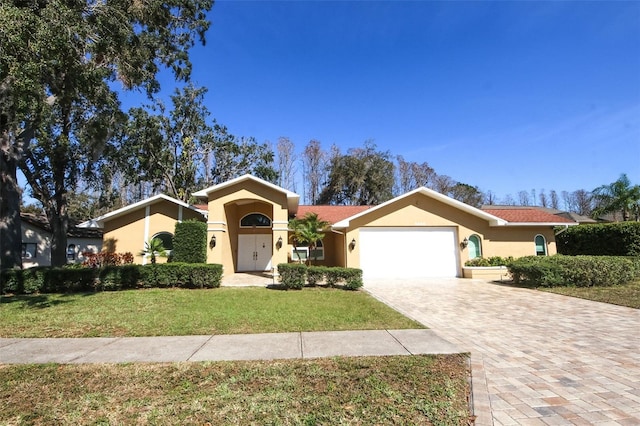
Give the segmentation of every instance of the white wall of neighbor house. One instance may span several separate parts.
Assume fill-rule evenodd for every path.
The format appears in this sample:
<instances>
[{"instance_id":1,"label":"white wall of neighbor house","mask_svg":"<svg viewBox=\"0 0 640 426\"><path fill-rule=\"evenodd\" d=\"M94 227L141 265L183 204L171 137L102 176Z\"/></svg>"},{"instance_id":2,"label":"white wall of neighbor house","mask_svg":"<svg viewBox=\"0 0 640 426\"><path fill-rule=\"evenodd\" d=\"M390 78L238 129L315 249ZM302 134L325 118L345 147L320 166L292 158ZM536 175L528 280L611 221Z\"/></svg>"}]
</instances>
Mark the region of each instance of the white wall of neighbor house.
<instances>
[{"instance_id":1,"label":"white wall of neighbor house","mask_svg":"<svg viewBox=\"0 0 640 426\"><path fill-rule=\"evenodd\" d=\"M22 222L22 243L23 251L22 256L23 268L30 268L40 266L51 266L51 233L30 224L26 222ZM86 259L83 253L88 252L98 253L102 248L102 238L87 238L69 237L67 240L67 259L68 263L81 263Z\"/></svg>"}]
</instances>

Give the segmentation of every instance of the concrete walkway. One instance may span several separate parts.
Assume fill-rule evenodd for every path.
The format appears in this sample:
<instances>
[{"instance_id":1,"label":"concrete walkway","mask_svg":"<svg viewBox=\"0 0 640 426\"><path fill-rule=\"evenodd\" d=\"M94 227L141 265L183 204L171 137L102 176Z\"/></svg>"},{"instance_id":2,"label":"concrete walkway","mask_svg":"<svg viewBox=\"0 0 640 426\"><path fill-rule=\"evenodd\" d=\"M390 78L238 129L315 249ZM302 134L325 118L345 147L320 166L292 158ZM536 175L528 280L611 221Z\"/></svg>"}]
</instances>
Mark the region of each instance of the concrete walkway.
<instances>
[{"instance_id":1,"label":"concrete walkway","mask_svg":"<svg viewBox=\"0 0 640 426\"><path fill-rule=\"evenodd\" d=\"M477 425L640 425L640 310L474 280L454 279L443 280L365 282L365 287L371 294L408 316L430 327L435 333L471 354L474 404Z\"/></svg>"},{"instance_id":2,"label":"concrete walkway","mask_svg":"<svg viewBox=\"0 0 640 426\"><path fill-rule=\"evenodd\" d=\"M432 330L418 329L403 330L384 330L286 333L240 335L98 338L58 338L54 339L0 338L0 363L9 364L34 363L100 363L145 362L213 361L230 360L262 360L343 356L371 356L458 353L460 349L439 337Z\"/></svg>"}]
</instances>

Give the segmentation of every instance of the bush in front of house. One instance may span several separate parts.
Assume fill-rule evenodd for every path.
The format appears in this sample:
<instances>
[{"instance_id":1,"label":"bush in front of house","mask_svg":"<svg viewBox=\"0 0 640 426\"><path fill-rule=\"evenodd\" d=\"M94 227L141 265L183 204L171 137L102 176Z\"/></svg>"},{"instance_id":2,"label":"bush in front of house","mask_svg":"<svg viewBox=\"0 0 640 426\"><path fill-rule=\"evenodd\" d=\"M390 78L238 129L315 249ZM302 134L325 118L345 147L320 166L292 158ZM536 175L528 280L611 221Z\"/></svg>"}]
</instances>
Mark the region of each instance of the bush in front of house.
<instances>
[{"instance_id":1,"label":"bush in front of house","mask_svg":"<svg viewBox=\"0 0 640 426\"><path fill-rule=\"evenodd\" d=\"M192 288L216 288L220 286L222 274L222 265L216 264L197 264L170 263L166 264L106 266L102 268L65 268L39 267L22 270L10 270L2 271L0 278L0 294L65 293L95 291L113 291L129 289L158 287L163 288L169 287Z\"/></svg>"},{"instance_id":2,"label":"bush in front of house","mask_svg":"<svg viewBox=\"0 0 640 426\"><path fill-rule=\"evenodd\" d=\"M568 255L587 255L610 256L640 256L640 222L624 222L620 223L594 224L576 226L570 227L556 235L556 244L558 253Z\"/></svg>"},{"instance_id":3,"label":"bush in front of house","mask_svg":"<svg viewBox=\"0 0 640 426\"><path fill-rule=\"evenodd\" d=\"M324 282L330 287L333 287L340 283L344 283L344 288L350 290L354 290L363 286L362 269L352 268L313 266L307 266L303 264L288 263L290 264L278 264L278 271L283 288L301 289L307 282L311 287Z\"/></svg>"},{"instance_id":4,"label":"bush in front of house","mask_svg":"<svg viewBox=\"0 0 640 426\"><path fill-rule=\"evenodd\" d=\"M300 289L304 288L307 268L304 264L289 263L283 264L278 264L277 270L280 277L280 281L282 286L287 289Z\"/></svg>"},{"instance_id":5,"label":"bush in front of house","mask_svg":"<svg viewBox=\"0 0 640 426\"><path fill-rule=\"evenodd\" d=\"M606 286L621 285L640 278L640 258L636 257L606 256L572 256L556 255L547 257L539 256L528 256L517 259L508 265L508 269L515 283L529 284L546 287L565 286L587 287L596 286Z\"/></svg>"},{"instance_id":6,"label":"bush in front of house","mask_svg":"<svg viewBox=\"0 0 640 426\"><path fill-rule=\"evenodd\" d=\"M187 220L185 221L176 223L173 241L173 248L171 252L171 256L172 262L178 262L194 264L206 263L206 250L207 224L196 220Z\"/></svg>"},{"instance_id":7,"label":"bush in front of house","mask_svg":"<svg viewBox=\"0 0 640 426\"><path fill-rule=\"evenodd\" d=\"M469 260L465 262L465 266L472 267L487 267L506 266L515 259L511 256L505 258L498 256L493 256L488 258L479 257Z\"/></svg>"}]
</instances>

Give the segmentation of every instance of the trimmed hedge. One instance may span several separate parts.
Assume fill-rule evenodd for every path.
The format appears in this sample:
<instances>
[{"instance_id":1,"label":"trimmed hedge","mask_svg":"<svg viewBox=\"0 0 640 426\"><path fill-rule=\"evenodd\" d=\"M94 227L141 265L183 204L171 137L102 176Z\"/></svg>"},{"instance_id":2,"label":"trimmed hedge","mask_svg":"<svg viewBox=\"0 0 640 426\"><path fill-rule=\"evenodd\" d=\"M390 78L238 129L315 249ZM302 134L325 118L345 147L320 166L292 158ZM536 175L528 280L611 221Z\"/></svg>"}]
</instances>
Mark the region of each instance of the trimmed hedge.
<instances>
[{"instance_id":1,"label":"trimmed hedge","mask_svg":"<svg viewBox=\"0 0 640 426\"><path fill-rule=\"evenodd\" d=\"M5 270L0 275L0 293L28 294L35 293L63 293L97 291L111 291L140 288L163 287L198 288L216 288L220 286L222 274L222 265L216 264L201 264L167 263L165 264L108 266L101 268L63 268L41 267L19 270Z\"/></svg>"},{"instance_id":2,"label":"trimmed hedge","mask_svg":"<svg viewBox=\"0 0 640 426\"><path fill-rule=\"evenodd\" d=\"M558 253L568 255L588 255L611 256L640 256L640 222L623 222L619 223L584 225L569 227L556 236L556 242Z\"/></svg>"},{"instance_id":3,"label":"trimmed hedge","mask_svg":"<svg viewBox=\"0 0 640 426\"><path fill-rule=\"evenodd\" d=\"M195 264L206 263L206 258L207 254L206 250L207 224L196 220L187 220L185 221L176 223L173 240L173 248L171 252L171 258L172 262L181 262Z\"/></svg>"},{"instance_id":4,"label":"trimmed hedge","mask_svg":"<svg viewBox=\"0 0 640 426\"><path fill-rule=\"evenodd\" d=\"M640 278L640 258L636 257L604 256L572 256L556 255L551 257L535 256L528 256L517 259L508 265L508 269L515 283L531 284L545 287L566 286L586 287L595 286L611 286L624 284Z\"/></svg>"},{"instance_id":5,"label":"trimmed hedge","mask_svg":"<svg viewBox=\"0 0 640 426\"><path fill-rule=\"evenodd\" d=\"M498 256L493 256L488 258L479 257L469 260L465 262L465 266L472 267L484 267L505 266L514 261L514 258L511 256L505 258Z\"/></svg>"},{"instance_id":6,"label":"trimmed hedge","mask_svg":"<svg viewBox=\"0 0 640 426\"><path fill-rule=\"evenodd\" d=\"M339 283L343 283L344 289L355 290L363 286L362 275L362 270L355 268L330 267L320 266L307 266L303 264L292 264L279 264L278 268L281 284L288 289L301 289L306 284L313 286L323 282L332 287Z\"/></svg>"}]
</instances>

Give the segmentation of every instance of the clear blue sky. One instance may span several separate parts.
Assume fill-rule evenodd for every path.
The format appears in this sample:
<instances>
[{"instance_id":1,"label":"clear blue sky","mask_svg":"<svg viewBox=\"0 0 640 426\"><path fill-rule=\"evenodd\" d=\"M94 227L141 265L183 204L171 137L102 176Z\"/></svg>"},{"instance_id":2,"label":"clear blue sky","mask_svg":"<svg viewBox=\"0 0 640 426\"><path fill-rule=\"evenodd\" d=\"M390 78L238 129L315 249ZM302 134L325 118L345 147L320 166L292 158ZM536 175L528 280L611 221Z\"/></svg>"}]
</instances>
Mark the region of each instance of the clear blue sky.
<instances>
[{"instance_id":1,"label":"clear blue sky","mask_svg":"<svg viewBox=\"0 0 640 426\"><path fill-rule=\"evenodd\" d=\"M195 84L208 87L207 104L213 115L235 134L275 143L280 136L290 137L300 151L310 139L319 139L327 150L333 142L345 150L372 138L379 148L413 161L427 161L437 172L502 196L522 190L588 190L613 181L626 172L634 184L640 184L640 1L631 2L289 2L240 2L220 1L213 7L206 47L193 50Z\"/></svg>"},{"instance_id":2,"label":"clear blue sky","mask_svg":"<svg viewBox=\"0 0 640 426\"><path fill-rule=\"evenodd\" d=\"M634 184L640 184L640 1L484 2L375 2L217 1L209 17L213 21L205 46L192 50L194 83L210 89L205 101L213 116L233 133L275 143L280 136L290 137L300 151L310 139L319 139L326 150L334 143L345 150L372 138L379 148L413 161L428 162L436 172L495 193L499 198L525 190L588 190L614 181L625 172ZM176 86L169 78L163 81L163 90L168 96ZM126 108L137 102L133 96L123 98Z\"/></svg>"}]
</instances>

